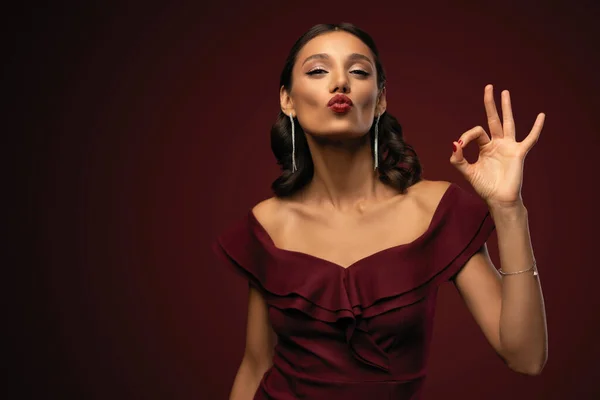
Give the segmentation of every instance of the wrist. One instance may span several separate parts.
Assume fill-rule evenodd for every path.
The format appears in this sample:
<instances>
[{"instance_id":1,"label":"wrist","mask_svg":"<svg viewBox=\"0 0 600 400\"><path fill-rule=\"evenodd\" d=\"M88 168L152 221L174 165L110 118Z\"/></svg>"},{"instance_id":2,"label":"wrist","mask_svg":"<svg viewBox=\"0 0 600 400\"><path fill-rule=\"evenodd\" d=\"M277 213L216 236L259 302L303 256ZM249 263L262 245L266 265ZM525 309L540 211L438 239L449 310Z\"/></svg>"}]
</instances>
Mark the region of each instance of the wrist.
<instances>
[{"instance_id":1,"label":"wrist","mask_svg":"<svg viewBox=\"0 0 600 400\"><path fill-rule=\"evenodd\" d=\"M488 207L492 216L494 220L516 221L527 217L528 212L525 206L521 200L519 202L508 205L503 204L503 205L488 203Z\"/></svg>"}]
</instances>

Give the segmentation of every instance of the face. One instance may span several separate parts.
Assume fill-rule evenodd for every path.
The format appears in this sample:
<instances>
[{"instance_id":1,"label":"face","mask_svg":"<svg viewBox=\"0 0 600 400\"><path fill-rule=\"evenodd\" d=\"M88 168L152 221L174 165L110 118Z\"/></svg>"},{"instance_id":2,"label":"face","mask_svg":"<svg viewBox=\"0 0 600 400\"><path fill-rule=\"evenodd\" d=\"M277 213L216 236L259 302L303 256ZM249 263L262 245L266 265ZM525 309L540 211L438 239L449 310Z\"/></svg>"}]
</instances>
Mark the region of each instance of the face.
<instances>
[{"instance_id":1,"label":"face","mask_svg":"<svg viewBox=\"0 0 600 400\"><path fill-rule=\"evenodd\" d=\"M348 138L362 136L369 131L377 114L385 112L385 93L378 90L374 57L368 46L357 37L345 31L336 31L320 35L309 41L298 53L292 73L292 87L289 93L282 87L280 95L281 106L284 113L296 117L304 131L315 136L329 136L333 138Z\"/></svg>"}]
</instances>

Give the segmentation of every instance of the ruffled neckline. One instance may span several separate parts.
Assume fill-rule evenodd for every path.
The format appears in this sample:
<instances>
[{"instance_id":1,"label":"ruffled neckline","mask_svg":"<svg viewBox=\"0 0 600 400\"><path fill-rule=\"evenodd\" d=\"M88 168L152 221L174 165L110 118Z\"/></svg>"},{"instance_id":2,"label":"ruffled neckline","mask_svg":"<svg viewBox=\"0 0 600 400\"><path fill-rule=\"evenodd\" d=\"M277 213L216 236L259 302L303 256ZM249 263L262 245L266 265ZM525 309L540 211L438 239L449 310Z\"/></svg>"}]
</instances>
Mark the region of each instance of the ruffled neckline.
<instances>
[{"instance_id":1,"label":"ruffled neckline","mask_svg":"<svg viewBox=\"0 0 600 400\"><path fill-rule=\"evenodd\" d=\"M347 267L310 254L276 247L267 232L254 216L252 210L216 239L214 246L215 252L253 285L262 292L268 305L282 311L296 310L314 319L327 323L334 323L345 331L345 337L354 357L360 362L390 372L390 359L373 340L369 332L368 320L377 316L418 302L435 292L440 284L453 278L469 259L483 245L494 229L494 223L486 203L452 183L441 198L434 212L428 229L413 241L384 249L362 258Z\"/></svg>"},{"instance_id":2,"label":"ruffled neckline","mask_svg":"<svg viewBox=\"0 0 600 400\"><path fill-rule=\"evenodd\" d=\"M247 218L251 228L250 230L254 235L263 245L270 252L291 257L296 257L331 266L345 272L358 268L362 265L368 264L368 262L383 256L406 251L422 243L431 235L435 232L435 228L450 208L452 194L456 188L455 183L450 183L440 200L434 211L432 218L426 230L415 239L410 242L395 245L375 252L359 259L348 266L344 266L330 260L304 252L300 251L284 249L276 246L274 241L265 228L258 220L252 210L252 208L248 211Z\"/></svg>"}]
</instances>

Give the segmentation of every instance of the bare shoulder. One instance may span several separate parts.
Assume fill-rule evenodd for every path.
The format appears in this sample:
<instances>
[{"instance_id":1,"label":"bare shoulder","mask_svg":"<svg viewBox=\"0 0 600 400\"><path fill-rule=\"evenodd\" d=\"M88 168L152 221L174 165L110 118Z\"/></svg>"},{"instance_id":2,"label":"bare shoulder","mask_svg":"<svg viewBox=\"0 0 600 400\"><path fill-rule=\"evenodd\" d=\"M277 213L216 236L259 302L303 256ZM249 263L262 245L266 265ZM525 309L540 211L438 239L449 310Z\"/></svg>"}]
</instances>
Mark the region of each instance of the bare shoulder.
<instances>
[{"instance_id":1,"label":"bare shoulder","mask_svg":"<svg viewBox=\"0 0 600 400\"><path fill-rule=\"evenodd\" d=\"M272 218L275 211L279 206L277 197L271 197L261 201L255 205L252 209L252 211L256 218L261 222L266 221L270 218Z\"/></svg>"},{"instance_id":2,"label":"bare shoulder","mask_svg":"<svg viewBox=\"0 0 600 400\"><path fill-rule=\"evenodd\" d=\"M278 222L284 217L285 209L283 201L276 197L271 197L261 201L252 208L252 212L259 223L269 231L273 230L278 226Z\"/></svg>"},{"instance_id":3,"label":"bare shoulder","mask_svg":"<svg viewBox=\"0 0 600 400\"><path fill-rule=\"evenodd\" d=\"M414 193L416 200L420 206L427 210L432 212L436 209L447 190L452 183L447 181L437 180L438 181L430 180L422 180L414 185Z\"/></svg>"}]
</instances>

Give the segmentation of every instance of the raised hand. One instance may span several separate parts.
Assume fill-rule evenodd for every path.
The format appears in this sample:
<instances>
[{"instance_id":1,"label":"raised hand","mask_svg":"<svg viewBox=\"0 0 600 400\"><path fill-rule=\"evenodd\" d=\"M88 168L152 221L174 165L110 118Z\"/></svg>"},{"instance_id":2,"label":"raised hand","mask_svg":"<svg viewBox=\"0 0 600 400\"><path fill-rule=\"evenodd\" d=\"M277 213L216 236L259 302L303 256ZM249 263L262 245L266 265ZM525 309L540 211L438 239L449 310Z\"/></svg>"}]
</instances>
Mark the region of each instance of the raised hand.
<instances>
[{"instance_id":1,"label":"raised hand","mask_svg":"<svg viewBox=\"0 0 600 400\"><path fill-rule=\"evenodd\" d=\"M487 85L484 90L484 102L491 139L481 125L462 133L458 141L453 142L454 151L449 162L458 169L481 197L486 201L489 206L510 207L522 204L521 189L523 177L524 159L539 138L545 119L544 112L538 115L530 132L524 140L518 143L515 138L515 125L512 113L510 94L506 89L501 94L501 100L503 120L501 121L497 111L493 96L493 85ZM463 157L463 150L471 141L475 141L479 147L479 156L477 161L471 164Z\"/></svg>"}]
</instances>

